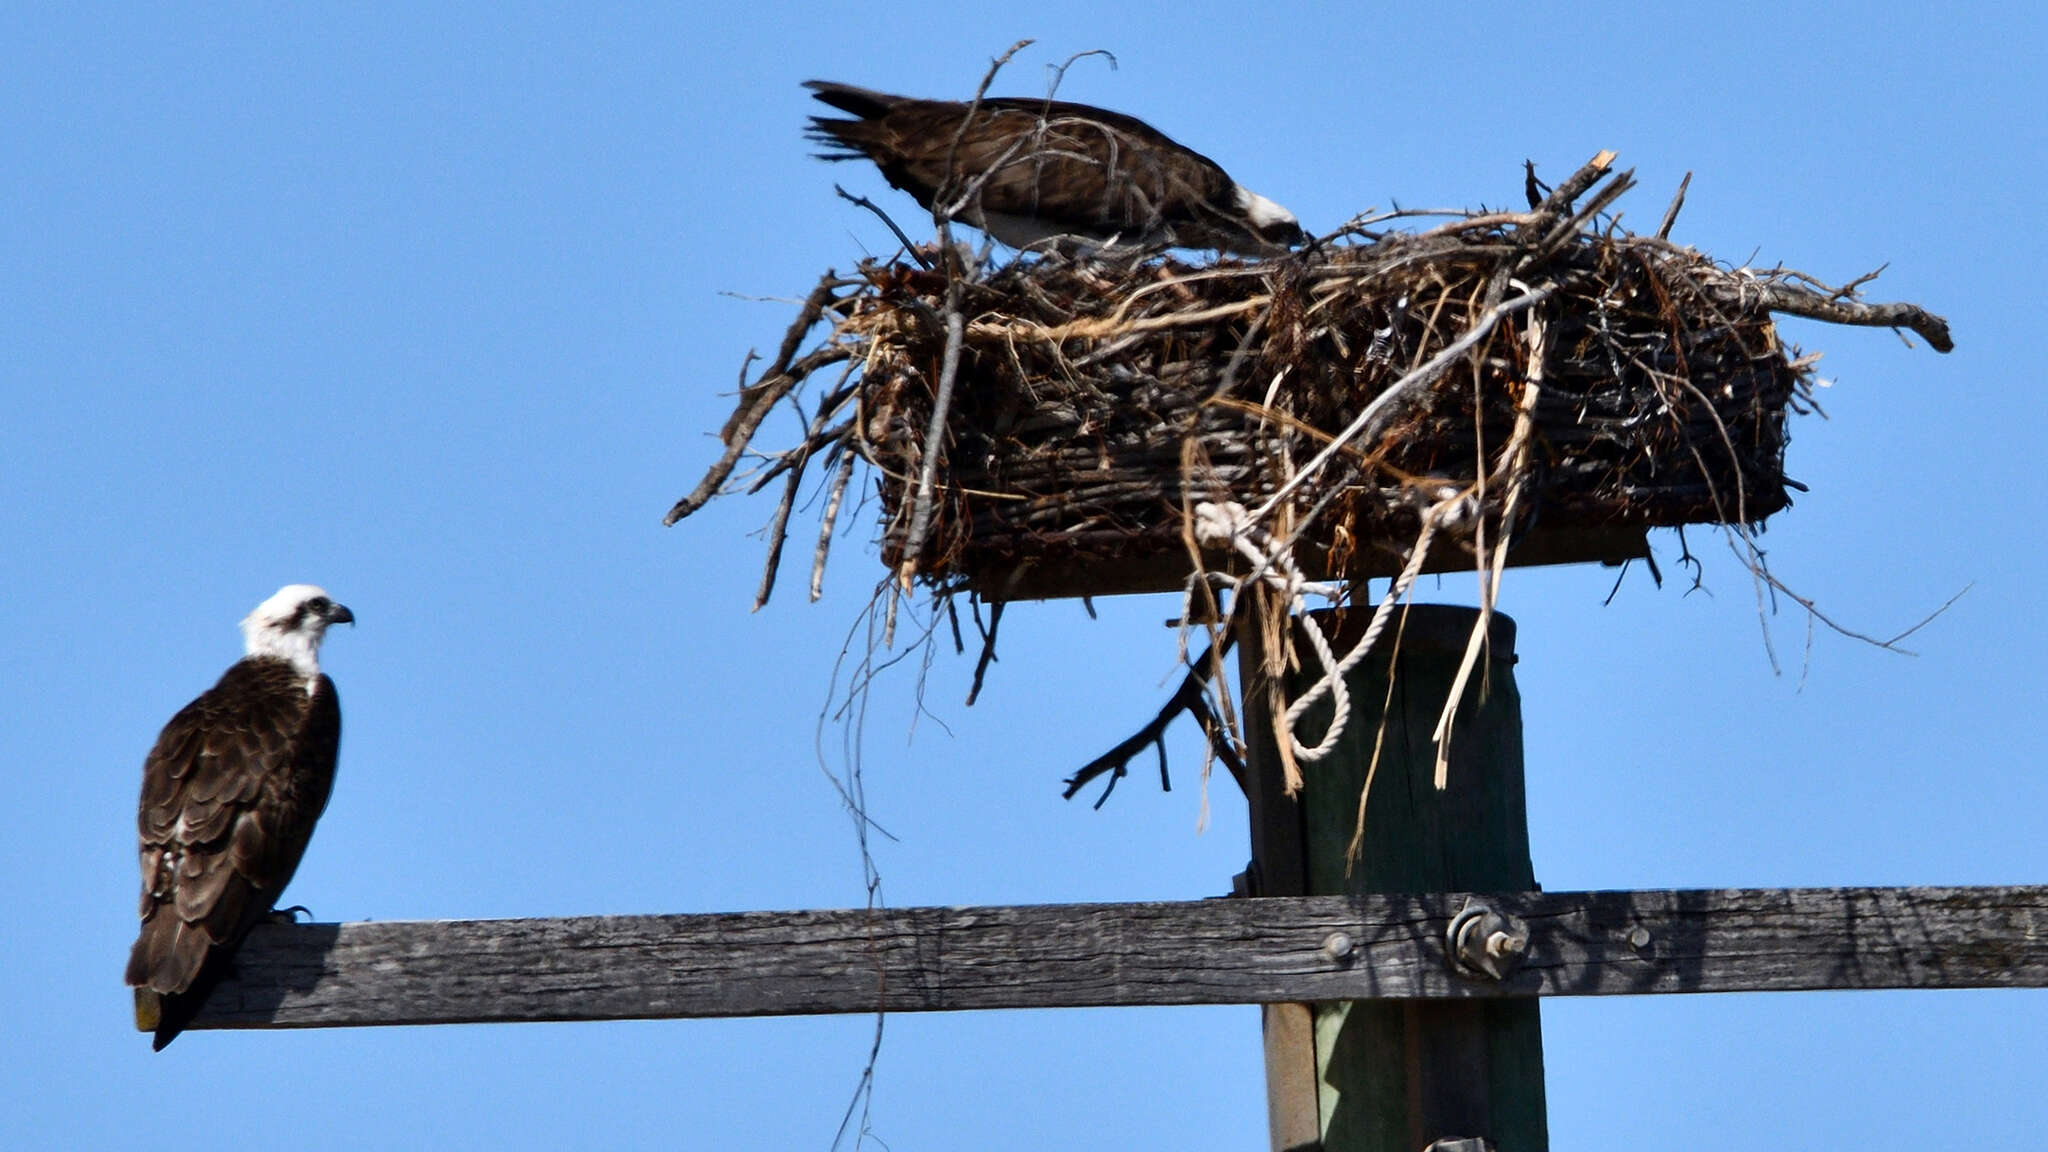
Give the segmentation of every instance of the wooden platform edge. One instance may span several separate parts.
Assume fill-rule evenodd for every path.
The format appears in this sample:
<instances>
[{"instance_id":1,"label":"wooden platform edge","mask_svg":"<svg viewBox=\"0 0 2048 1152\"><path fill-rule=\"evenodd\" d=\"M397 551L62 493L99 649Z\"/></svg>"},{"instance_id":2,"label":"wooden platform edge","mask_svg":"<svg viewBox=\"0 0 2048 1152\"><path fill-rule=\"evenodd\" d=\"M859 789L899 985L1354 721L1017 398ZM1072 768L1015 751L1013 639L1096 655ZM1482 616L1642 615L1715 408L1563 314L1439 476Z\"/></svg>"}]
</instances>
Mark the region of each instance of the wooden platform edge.
<instances>
[{"instance_id":1,"label":"wooden platform edge","mask_svg":"<svg viewBox=\"0 0 2048 1152\"><path fill-rule=\"evenodd\" d=\"M1178 592L1185 588L1190 572L1188 558L1183 550L1170 549L1119 559L1089 558L1033 559L970 570L968 585L986 601L1007 602ZM1645 526L1615 525L1602 527L1538 527L1511 549L1506 565L1511 568L1586 563L1614 566L1651 555ZM1405 552L1375 549L1353 557L1341 576L1346 579L1390 578L1404 567ZM1472 571L1475 562L1466 548L1444 546L1432 550L1421 571L1426 574ZM1204 561L1208 570L1243 575L1247 570L1242 557L1228 552L1208 552ZM1300 554L1305 576L1319 580L1332 578L1319 550L1306 546Z\"/></svg>"},{"instance_id":2,"label":"wooden platform edge","mask_svg":"<svg viewBox=\"0 0 2048 1152\"><path fill-rule=\"evenodd\" d=\"M259 926L237 956L237 974L218 987L192 1028L289 1028L445 1023L680 1018L1102 1006L1237 1004L1366 999L2048 986L2048 884L2043 886L1542 892L1480 897L1529 925L1528 960L1500 984L1453 975L1445 963L1443 933L1467 896L1290 897L1161 903L1012 906Z\"/></svg>"}]
</instances>

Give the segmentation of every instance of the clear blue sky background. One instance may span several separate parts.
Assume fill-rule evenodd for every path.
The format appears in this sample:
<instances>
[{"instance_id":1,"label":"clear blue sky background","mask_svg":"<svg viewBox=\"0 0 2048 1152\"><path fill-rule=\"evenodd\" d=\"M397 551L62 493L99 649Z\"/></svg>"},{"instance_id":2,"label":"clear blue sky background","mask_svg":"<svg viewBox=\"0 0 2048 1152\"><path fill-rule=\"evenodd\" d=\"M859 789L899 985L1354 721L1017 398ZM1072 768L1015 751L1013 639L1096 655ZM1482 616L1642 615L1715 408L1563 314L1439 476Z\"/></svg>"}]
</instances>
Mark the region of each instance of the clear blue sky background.
<instances>
[{"instance_id":1,"label":"clear blue sky background","mask_svg":"<svg viewBox=\"0 0 2048 1152\"><path fill-rule=\"evenodd\" d=\"M889 244L877 222L831 195L835 178L915 216L872 172L807 159L800 80L822 76L926 95L964 95L1012 39L1039 36L998 90L1041 92L1046 62L1104 47L1122 63L1076 67L1063 93L1148 117L1323 229L1367 206L1513 204L1525 156L1555 179L1603 147L1639 172L1627 221L1647 231L1684 171L1696 173L1676 237L1730 260L1784 261L1838 282L1891 262L1872 294L1919 301L1953 320L1960 350L1945 358L1879 331L1785 325L1825 359L1827 418L1796 423L1789 470L1813 487L1767 534L1775 570L1854 627L1892 631L1976 583L1902 658L1821 632L1801 680L1802 619L1774 620L1787 674L1769 669L1748 584L1724 550L1706 548L1708 595L1631 576L1610 607L1602 569L1513 572L1504 604L1520 621L1533 846L1548 889L2048 881L2042 742L2040 283L2046 29L2035 6L1420 5L1312 11L1240 4L1045 4L987 17L949 6L7 6L0 19L0 716L10 749L0 773L0 1008L7 1022L0 1132L11 1147L252 1146L825 1148L862 1066L873 1022L847 1018L190 1034L159 1056L131 1028L120 968L134 928L133 804L141 759L161 723L239 654L236 620L282 582L323 582L361 618L326 649L348 716L339 788L290 895L329 921L847 907L863 899L857 852L817 751L832 661L879 571L855 522L819 606L790 581L768 611L748 614L767 501L729 501L666 531L659 517L707 465L741 355L780 337L791 305L820 271ZM1171 599L1019 608L981 705L960 707L972 662L940 654L913 740L909 674L889 680L868 722L867 779L891 904L1183 899L1222 893L1247 856L1243 805L1223 783L1202 835L1186 734L1176 792L1130 780L1102 812L1058 799L1059 779L1151 714L1172 668ZM2048 994L2033 991L1665 997L1544 1004L1554 1146L1879 1147L2037 1147L2048 1052ZM901 1016L887 1022L874 1129L895 1149L1261 1148L1266 1137L1254 1008ZM1469 600L1469 579L1445 579L1431 598Z\"/></svg>"}]
</instances>

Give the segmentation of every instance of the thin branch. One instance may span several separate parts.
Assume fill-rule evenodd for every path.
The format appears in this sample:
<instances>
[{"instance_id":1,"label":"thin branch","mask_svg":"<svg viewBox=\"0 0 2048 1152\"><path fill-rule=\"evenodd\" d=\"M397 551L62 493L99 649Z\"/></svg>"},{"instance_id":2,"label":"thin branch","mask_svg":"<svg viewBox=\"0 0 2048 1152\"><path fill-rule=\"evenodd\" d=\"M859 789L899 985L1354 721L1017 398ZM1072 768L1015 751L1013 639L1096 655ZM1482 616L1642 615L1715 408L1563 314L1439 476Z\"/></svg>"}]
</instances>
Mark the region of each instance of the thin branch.
<instances>
[{"instance_id":1,"label":"thin branch","mask_svg":"<svg viewBox=\"0 0 2048 1152\"><path fill-rule=\"evenodd\" d=\"M1553 191L1539 203L1532 206L1538 215L1560 215L1569 210L1576 198L1606 175L1618 153L1610 150L1602 150Z\"/></svg>"},{"instance_id":2,"label":"thin branch","mask_svg":"<svg viewBox=\"0 0 2048 1152\"><path fill-rule=\"evenodd\" d=\"M994 601L990 606L990 619L987 628L982 631L982 646L973 675L971 686L965 702L969 708L974 705L983 686L985 674L990 665L997 659L995 649L999 627L1005 607L1005 601ZM980 623L978 611L974 617L978 628Z\"/></svg>"},{"instance_id":3,"label":"thin branch","mask_svg":"<svg viewBox=\"0 0 2048 1152\"><path fill-rule=\"evenodd\" d=\"M1844 626L1820 610L1815 600L1799 594L1762 566L1750 563L1754 574L1771 589L1796 603L1813 618L1839 635L1866 643L1874 647L1910 656L1918 654L1899 646L1899 642L1914 634L1945 613L1974 587L1974 582L1955 593L1941 605L1913 624L1888 638L1880 638Z\"/></svg>"},{"instance_id":4,"label":"thin branch","mask_svg":"<svg viewBox=\"0 0 2048 1152\"><path fill-rule=\"evenodd\" d=\"M1853 299L1862 285L1875 280L1889 267L1889 261L1875 269L1842 285L1831 294L1834 299Z\"/></svg>"},{"instance_id":5,"label":"thin branch","mask_svg":"<svg viewBox=\"0 0 2048 1152\"><path fill-rule=\"evenodd\" d=\"M1076 63L1083 59L1100 56L1107 59L1110 69L1115 72L1119 67L1118 59L1111 50L1097 48L1076 52L1057 65L1046 65L1050 75L1047 94L1048 100L1055 97L1067 71Z\"/></svg>"},{"instance_id":6,"label":"thin branch","mask_svg":"<svg viewBox=\"0 0 2048 1152\"><path fill-rule=\"evenodd\" d=\"M882 209L867 198L849 193L841 186L835 183L834 190L840 197L868 210L877 216L891 231L898 239L903 251L916 261L922 268L931 269L932 263L917 248L890 216Z\"/></svg>"},{"instance_id":7,"label":"thin branch","mask_svg":"<svg viewBox=\"0 0 2048 1152\"><path fill-rule=\"evenodd\" d=\"M1660 240L1667 240L1685 200L1688 187L1693 174L1689 170L1681 180L1676 192L1663 217L1655 236Z\"/></svg>"},{"instance_id":8,"label":"thin branch","mask_svg":"<svg viewBox=\"0 0 2048 1152\"><path fill-rule=\"evenodd\" d=\"M923 444L923 453L912 519L900 554L899 583L907 591L917 570L931 521L933 495L940 457L944 455L947 427L964 335L964 318L959 308L959 280L956 275L948 284L948 299L945 319L947 336L940 375Z\"/></svg>"},{"instance_id":9,"label":"thin branch","mask_svg":"<svg viewBox=\"0 0 2048 1152\"><path fill-rule=\"evenodd\" d=\"M751 438L774 404L817 368L851 359L854 350L843 345L829 345L815 350L783 371L755 386L763 390L747 400L728 427L731 431L723 453L692 492L675 503L664 519L664 526L671 526L698 510L716 496L747 449Z\"/></svg>"},{"instance_id":10,"label":"thin branch","mask_svg":"<svg viewBox=\"0 0 2048 1152\"><path fill-rule=\"evenodd\" d=\"M1570 218L1557 223L1536 247L1521 258L1516 265L1517 270L1528 269L1547 259L1573 240L1586 225L1620 197L1635 186L1632 169L1620 173Z\"/></svg>"},{"instance_id":11,"label":"thin branch","mask_svg":"<svg viewBox=\"0 0 2048 1152\"><path fill-rule=\"evenodd\" d=\"M1148 747L1156 746L1162 759L1162 779L1165 752L1163 734L1172 721L1185 712L1200 717L1210 712L1203 698L1217 659L1233 642L1233 636L1226 634L1188 666L1180 685L1155 716L1135 733L1081 768L1065 782L1064 798L1070 799L1091 782L1107 772L1111 780L1094 806L1099 808L1113 790L1117 780L1127 773L1129 762ZM1219 756L1229 762L1236 756L1226 741L1213 744Z\"/></svg>"},{"instance_id":12,"label":"thin branch","mask_svg":"<svg viewBox=\"0 0 2048 1152\"><path fill-rule=\"evenodd\" d=\"M1810 292L1767 281L1754 281L1733 292L1722 285L1709 285L1709 290L1733 304L1738 293L1774 312L1845 325L1879 327L1906 328L1918 334L1939 353L1953 351L1954 343L1946 320L1910 303L1875 304L1843 299L1827 299Z\"/></svg>"},{"instance_id":13,"label":"thin branch","mask_svg":"<svg viewBox=\"0 0 2048 1152\"><path fill-rule=\"evenodd\" d=\"M829 268L804 301L797 317L787 329L776 356L753 387L742 387L739 402L720 432L721 440L730 445L744 423L748 434L759 424L757 413L763 414L796 382L788 376L791 362L806 335L822 317L827 305L835 301L835 290L844 284ZM788 383L770 395L765 392L774 384L785 379Z\"/></svg>"},{"instance_id":14,"label":"thin branch","mask_svg":"<svg viewBox=\"0 0 2048 1152\"><path fill-rule=\"evenodd\" d=\"M834 479L821 520L809 591L809 600L814 603L821 599L825 567L832 537L845 492L849 484L857 455L849 446L843 445Z\"/></svg>"},{"instance_id":15,"label":"thin branch","mask_svg":"<svg viewBox=\"0 0 2048 1152\"><path fill-rule=\"evenodd\" d=\"M758 612L769 600L779 568L780 557L786 538L787 523L794 506L803 475L803 469L800 463L790 468L782 496L768 530L770 543L768 553L752 610Z\"/></svg>"}]
</instances>

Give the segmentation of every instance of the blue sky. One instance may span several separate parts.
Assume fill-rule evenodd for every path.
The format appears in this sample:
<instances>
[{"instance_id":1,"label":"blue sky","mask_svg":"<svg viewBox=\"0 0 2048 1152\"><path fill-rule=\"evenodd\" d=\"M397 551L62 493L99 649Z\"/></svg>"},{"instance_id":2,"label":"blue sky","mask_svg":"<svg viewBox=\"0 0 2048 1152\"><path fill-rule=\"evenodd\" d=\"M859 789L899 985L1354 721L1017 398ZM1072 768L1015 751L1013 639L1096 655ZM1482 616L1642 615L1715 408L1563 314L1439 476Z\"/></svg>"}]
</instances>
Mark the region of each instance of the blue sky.
<instances>
[{"instance_id":1,"label":"blue sky","mask_svg":"<svg viewBox=\"0 0 2048 1152\"><path fill-rule=\"evenodd\" d=\"M826 1147L864 1061L873 1022L847 1018L191 1034L156 1057L131 1029L120 970L134 926L133 803L141 758L162 722L239 654L235 621L283 582L322 582L361 619L326 648L347 714L340 784L290 896L331 921L847 907L863 899L856 845L819 764L838 765L837 733L818 734L834 659L879 571L853 516L819 605L794 582L750 616L768 500L729 500L670 530L659 519L708 464L740 357L775 340L816 274L889 244L879 223L831 195L835 179L915 216L872 172L808 159L801 80L820 76L924 95L964 95L1013 39L1038 36L997 89L1041 92L1045 63L1104 47L1121 66L1076 66L1062 94L1143 115L1322 229L1368 207L1514 203L1526 157L1555 179L1603 147L1639 174L1626 222L1648 231L1683 173L1696 174L1674 237L1732 261L1784 262L1837 282L1890 262L1871 294L1918 301L1952 320L1959 349L1945 358L1879 331L1784 326L1822 361L1828 416L1795 423L1788 470L1813 488L1765 536L1774 570L1852 627L1891 632L1974 585L1902 658L1819 632L1801 676L1802 620L1772 621L1787 672L1772 674L1747 583L1724 550L1707 548L1707 592L1691 594L1594 569L1512 572L1536 870L1547 889L2040 882L2048 878L2038 712L2047 640L2032 589L2044 495L2032 460L2045 407L2035 375L2044 165L2043 20L2033 7L1630 6L1461 5L1346 12L1192 3L1164 13L1054 3L997 15L914 6L10 6L0 17L0 729L9 734L0 991L13 1051L0 1081L0 1130L22 1147L209 1147L237 1124L294 1147ZM887 679L870 709L864 764L887 900L896 905L1195 898L1223 892L1247 855L1243 806L1223 783L1203 834L1186 732L1172 794L1130 780L1101 812L1059 800L1058 781L1152 713L1172 673L1171 598L1018 607L981 704L961 708L972 660L937 656L916 727L911 674ZM2032 1145L2048 1054L2048 993L2026 991L1639 998L1545 1003L1550 1121L1556 1147L1618 1145L1653 1129L1668 1147ZM1253 1008L900 1016L888 1021L872 1121L889 1148L1260 1147L1266 1137ZM1469 579L1444 579L1429 598L1469 601Z\"/></svg>"}]
</instances>

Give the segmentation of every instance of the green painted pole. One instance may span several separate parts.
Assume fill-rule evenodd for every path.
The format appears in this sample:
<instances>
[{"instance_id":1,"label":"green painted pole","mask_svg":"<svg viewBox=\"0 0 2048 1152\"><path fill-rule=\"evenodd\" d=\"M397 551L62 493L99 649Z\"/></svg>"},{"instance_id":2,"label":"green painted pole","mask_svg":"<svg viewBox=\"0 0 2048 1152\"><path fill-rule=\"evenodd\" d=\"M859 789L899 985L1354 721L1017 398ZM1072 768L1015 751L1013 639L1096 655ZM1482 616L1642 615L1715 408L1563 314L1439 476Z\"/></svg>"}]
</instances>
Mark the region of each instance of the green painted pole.
<instances>
[{"instance_id":1,"label":"green painted pole","mask_svg":"<svg viewBox=\"0 0 2048 1152\"><path fill-rule=\"evenodd\" d=\"M1435 727L1479 613L1465 608L1420 604L1409 609L1397 655L1388 659L1395 624L1348 679L1350 719L1337 747L1326 758L1302 764L1304 787L1295 799L1286 799L1263 686L1255 675L1257 646L1246 644L1243 665L1253 766L1254 892L1261 895L1457 892L1522 892L1536 889L1528 843L1513 621L1495 614L1489 649L1468 682L1451 743L1447 789L1435 789ZM1417 1152L1436 1141L1484 1139L1501 1152L1544 1152L1548 1149L1538 1004L1533 1000L1337 1002L1312 1005L1315 1126L1323 1152ZM1308 1149L1303 1084L1283 1070L1307 1065L1305 1053L1279 1051L1269 1012L1266 1052L1275 1149ZM1380 745L1360 857L1346 859L1376 741ZM1327 700L1304 715L1298 737L1312 747L1327 729L1332 709ZM1285 698L1296 699L1315 678L1302 671L1290 675ZM1333 643L1342 654L1351 638L1340 623Z\"/></svg>"}]
</instances>

